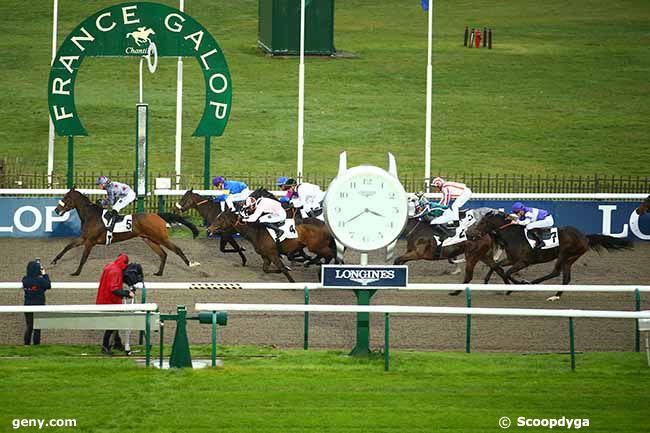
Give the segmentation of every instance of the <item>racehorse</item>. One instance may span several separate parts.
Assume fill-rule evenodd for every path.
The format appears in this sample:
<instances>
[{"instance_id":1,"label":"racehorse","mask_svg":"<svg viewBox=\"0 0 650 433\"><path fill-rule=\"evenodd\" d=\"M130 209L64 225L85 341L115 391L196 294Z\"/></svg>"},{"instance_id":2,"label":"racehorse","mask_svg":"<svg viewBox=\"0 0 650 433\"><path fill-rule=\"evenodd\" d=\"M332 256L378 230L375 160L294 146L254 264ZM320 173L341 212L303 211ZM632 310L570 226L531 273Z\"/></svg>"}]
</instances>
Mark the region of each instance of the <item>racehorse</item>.
<instances>
[{"instance_id":1,"label":"racehorse","mask_svg":"<svg viewBox=\"0 0 650 433\"><path fill-rule=\"evenodd\" d=\"M509 281L505 276L503 269L497 265L493 257L496 246L490 237L486 235L476 240L467 240L439 249L434 234L434 228L426 221L420 218L410 218L403 233L407 241L407 252L395 259L394 264L400 265L413 260L449 260L464 253L466 263L463 284L469 283L472 279L475 266L480 261L499 274L507 285ZM490 211L486 207L483 212L474 209L475 214L479 216ZM457 295L461 291L453 291L450 295Z\"/></svg>"},{"instance_id":2,"label":"racehorse","mask_svg":"<svg viewBox=\"0 0 650 433\"><path fill-rule=\"evenodd\" d=\"M56 215L62 215L75 208L81 221L81 233L79 237L71 242L52 260L51 264L55 265L67 251L84 244L84 250L77 270L70 275L75 276L79 275L93 247L99 244L106 244L106 229L102 220L103 207L91 202L88 198L73 187L70 191L66 193L55 209ZM139 236L161 258L159 269L154 275L161 276L164 270L167 254L161 246L165 247L178 255L190 267L199 266L198 262L190 262L179 247L169 240L166 224L168 222L179 222L192 229L195 238L198 234L198 230L190 223L178 216L171 214L159 214L144 213L133 215L133 222L131 231L122 233L114 233L112 243L120 242Z\"/></svg>"},{"instance_id":3,"label":"racehorse","mask_svg":"<svg viewBox=\"0 0 650 433\"><path fill-rule=\"evenodd\" d=\"M145 27L138 27L137 30L126 34L126 38L132 37L137 45L140 46L145 43L151 43L149 36L156 33L153 29L148 29Z\"/></svg>"},{"instance_id":4,"label":"racehorse","mask_svg":"<svg viewBox=\"0 0 650 433\"><path fill-rule=\"evenodd\" d=\"M331 236L326 232L324 237L322 228L309 224L302 224L296 225L298 239L284 239L278 247L275 240L268 232L265 225L258 223L249 223L242 221L240 215L227 209L220 213L208 229L208 233L218 233L234 229L247 239L254 247L256 252L263 258L263 270L267 273L283 273L290 282L295 282L289 273L291 269L284 264L280 256L282 254L290 255L305 247L316 254L323 257L332 256L330 244ZM276 271L270 268L271 262L277 267Z\"/></svg>"},{"instance_id":5,"label":"racehorse","mask_svg":"<svg viewBox=\"0 0 650 433\"><path fill-rule=\"evenodd\" d=\"M182 197L180 201L176 204L176 208L182 213L190 209L196 209L203 219L210 225L222 211L220 204L213 201L194 192L190 188ZM234 231L222 233L220 239L220 251L224 253L238 253L242 261L242 266L246 265L247 259L243 252L245 249L239 245L233 237ZM227 244L231 245L233 249L226 249Z\"/></svg>"},{"instance_id":6,"label":"racehorse","mask_svg":"<svg viewBox=\"0 0 650 433\"><path fill-rule=\"evenodd\" d=\"M650 210L650 194L641 204L636 210L637 215L642 215L646 213Z\"/></svg>"},{"instance_id":7,"label":"racehorse","mask_svg":"<svg viewBox=\"0 0 650 433\"><path fill-rule=\"evenodd\" d=\"M487 213L477 224L470 228L468 235L473 238L481 237L488 233L506 252L507 257L496 264L500 266L512 265L505 274L506 278L517 284L528 283L513 278L512 274L534 264L544 263L556 260L554 268L549 274L531 281L530 284L537 284L558 276L562 273L562 285L568 285L571 279L571 266L590 249L599 251L603 248L609 251L632 249L632 244L629 240L598 234L586 235L574 227L569 226L558 229L559 247L539 250L533 250L526 238L523 226L515 223L508 214L498 211ZM563 292L559 290L555 295L546 299L549 301L559 300ZM491 270L486 277L486 282L489 278Z\"/></svg>"}]
</instances>

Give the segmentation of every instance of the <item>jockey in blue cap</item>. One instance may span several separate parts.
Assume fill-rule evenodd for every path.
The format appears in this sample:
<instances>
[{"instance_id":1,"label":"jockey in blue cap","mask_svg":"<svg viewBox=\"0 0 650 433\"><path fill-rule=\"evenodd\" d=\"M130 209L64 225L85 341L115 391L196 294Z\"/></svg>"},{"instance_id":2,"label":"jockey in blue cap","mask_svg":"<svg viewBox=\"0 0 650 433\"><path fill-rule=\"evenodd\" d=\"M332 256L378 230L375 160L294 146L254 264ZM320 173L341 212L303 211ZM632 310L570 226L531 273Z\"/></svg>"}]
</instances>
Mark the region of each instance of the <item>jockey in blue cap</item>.
<instances>
[{"instance_id":1,"label":"jockey in blue cap","mask_svg":"<svg viewBox=\"0 0 650 433\"><path fill-rule=\"evenodd\" d=\"M281 191L286 191L287 189L285 186L289 180L290 179L286 176L279 176L276 182L276 186L280 188ZM279 198L279 201L283 203L291 201L290 200L289 192L288 194Z\"/></svg>"},{"instance_id":2,"label":"jockey in blue cap","mask_svg":"<svg viewBox=\"0 0 650 433\"><path fill-rule=\"evenodd\" d=\"M110 206L112 210L107 212L107 245L110 245L112 240L112 234L118 216L118 212L135 200L136 194L129 185L113 181L106 176L99 176L95 183L99 188L105 190L108 197L99 201L102 206Z\"/></svg>"},{"instance_id":3,"label":"jockey in blue cap","mask_svg":"<svg viewBox=\"0 0 650 433\"><path fill-rule=\"evenodd\" d=\"M222 176L216 176L213 180L213 185L215 188L223 190L224 194L217 196L214 201L218 202L225 201L230 210L235 210L234 203L235 202L245 201L247 197L251 194L251 192L246 183L232 180L227 180Z\"/></svg>"},{"instance_id":4,"label":"jockey in blue cap","mask_svg":"<svg viewBox=\"0 0 650 433\"><path fill-rule=\"evenodd\" d=\"M512 207L512 213L517 216L516 223L524 226L535 239L536 243L534 249L540 249L543 243L538 233L535 229L540 229L551 228L554 224L554 220L552 216L548 211L541 209L529 207L520 202L515 202Z\"/></svg>"}]
</instances>

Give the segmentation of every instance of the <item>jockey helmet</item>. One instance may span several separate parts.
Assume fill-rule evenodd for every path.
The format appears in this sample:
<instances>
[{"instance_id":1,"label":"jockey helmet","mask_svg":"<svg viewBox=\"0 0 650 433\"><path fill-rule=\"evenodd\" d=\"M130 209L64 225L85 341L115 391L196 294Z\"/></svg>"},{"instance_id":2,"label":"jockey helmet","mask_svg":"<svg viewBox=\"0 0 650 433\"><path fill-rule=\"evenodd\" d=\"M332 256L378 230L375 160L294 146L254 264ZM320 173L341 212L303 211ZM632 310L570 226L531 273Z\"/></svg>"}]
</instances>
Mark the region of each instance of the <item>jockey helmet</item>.
<instances>
[{"instance_id":1,"label":"jockey helmet","mask_svg":"<svg viewBox=\"0 0 650 433\"><path fill-rule=\"evenodd\" d=\"M282 186L287 183L288 178L285 176L280 176L277 180L276 182L276 186Z\"/></svg>"},{"instance_id":2,"label":"jockey helmet","mask_svg":"<svg viewBox=\"0 0 650 433\"><path fill-rule=\"evenodd\" d=\"M432 180L431 185L431 186L438 187L436 188L441 188L445 182L443 178L439 177L436 177Z\"/></svg>"},{"instance_id":3,"label":"jockey helmet","mask_svg":"<svg viewBox=\"0 0 650 433\"><path fill-rule=\"evenodd\" d=\"M512 206L512 212L515 213L522 210L525 210L525 207L523 203L519 202L515 202Z\"/></svg>"},{"instance_id":4,"label":"jockey helmet","mask_svg":"<svg viewBox=\"0 0 650 433\"><path fill-rule=\"evenodd\" d=\"M283 186L295 186L297 183L295 179L293 178L289 178L284 182Z\"/></svg>"},{"instance_id":5,"label":"jockey helmet","mask_svg":"<svg viewBox=\"0 0 650 433\"><path fill-rule=\"evenodd\" d=\"M212 182L215 187L219 185L224 183L225 182L225 178L222 176L216 176L213 180Z\"/></svg>"},{"instance_id":6,"label":"jockey helmet","mask_svg":"<svg viewBox=\"0 0 650 433\"><path fill-rule=\"evenodd\" d=\"M255 206L257 201L258 200L254 197L250 196L246 198L245 205L244 207L246 208L250 208Z\"/></svg>"},{"instance_id":7,"label":"jockey helmet","mask_svg":"<svg viewBox=\"0 0 650 433\"><path fill-rule=\"evenodd\" d=\"M97 178L95 184L98 185L106 185L111 183L111 180L107 177L102 175Z\"/></svg>"}]
</instances>

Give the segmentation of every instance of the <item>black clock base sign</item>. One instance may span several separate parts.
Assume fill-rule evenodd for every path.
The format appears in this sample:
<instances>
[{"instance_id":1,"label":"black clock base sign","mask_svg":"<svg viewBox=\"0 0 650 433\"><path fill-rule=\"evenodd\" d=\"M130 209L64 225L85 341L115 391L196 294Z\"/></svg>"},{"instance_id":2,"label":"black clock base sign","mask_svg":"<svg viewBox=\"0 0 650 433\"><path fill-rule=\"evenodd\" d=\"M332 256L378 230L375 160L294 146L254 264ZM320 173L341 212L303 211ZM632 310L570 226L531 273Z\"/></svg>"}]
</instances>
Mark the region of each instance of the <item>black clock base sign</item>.
<instances>
[{"instance_id":1,"label":"black clock base sign","mask_svg":"<svg viewBox=\"0 0 650 433\"><path fill-rule=\"evenodd\" d=\"M353 289L357 300L357 305L370 305L370 300L378 289L393 289L406 288L408 281L408 269L406 265L396 266L352 265L323 265L321 269L321 280L324 288ZM371 353L370 346L370 313L357 313L356 345L349 354L353 356L367 356Z\"/></svg>"}]
</instances>

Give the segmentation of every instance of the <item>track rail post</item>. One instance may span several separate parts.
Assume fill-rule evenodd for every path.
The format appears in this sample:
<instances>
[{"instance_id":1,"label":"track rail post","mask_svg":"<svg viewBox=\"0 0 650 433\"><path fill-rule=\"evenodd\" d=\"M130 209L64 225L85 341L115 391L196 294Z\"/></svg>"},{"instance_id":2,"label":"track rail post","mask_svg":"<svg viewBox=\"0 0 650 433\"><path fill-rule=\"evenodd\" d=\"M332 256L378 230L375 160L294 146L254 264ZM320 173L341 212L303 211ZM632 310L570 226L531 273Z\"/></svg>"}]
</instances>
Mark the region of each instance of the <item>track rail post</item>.
<instances>
[{"instance_id":1,"label":"track rail post","mask_svg":"<svg viewBox=\"0 0 650 433\"><path fill-rule=\"evenodd\" d=\"M469 313L466 317L466 342L465 349L466 353L471 353L471 329L472 317ZM470 287L466 287L466 304L468 308L472 308L472 296Z\"/></svg>"},{"instance_id":2,"label":"track rail post","mask_svg":"<svg viewBox=\"0 0 650 433\"><path fill-rule=\"evenodd\" d=\"M303 349L308 351L309 343L309 312L305 310L304 315L304 334ZM309 289L307 285L304 288L304 304L309 306Z\"/></svg>"},{"instance_id":3,"label":"track rail post","mask_svg":"<svg viewBox=\"0 0 650 433\"><path fill-rule=\"evenodd\" d=\"M574 323L574 318L570 316L569 321L569 329L570 347L571 363L571 367L572 371L575 371L576 366L575 351L575 346Z\"/></svg>"},{"instance_id":4,"label":"track rail post","mask_svg":"<svg viewBox=\"0 0 650 433\"><path fill-rule=\"evenodd\" d=\"M637 318L634 322L634 330L635 328L634 337L634 352L641 352L641 334L639 331L639 321ZM638 288L634 292L634 307L635 311L641 311L641 292Z\"/></svg>"},{"instance_id":5,"label":"track rail post","mask_svg":"<svg viewBox=\"0 0 650 433\"><path fill-rule=\"evenodd\" d=\"M390 330L389 313L385 313L384 334L384 371L389 371L389 363L390 359L389 354Z\"/></svg>"}]
</instances>

